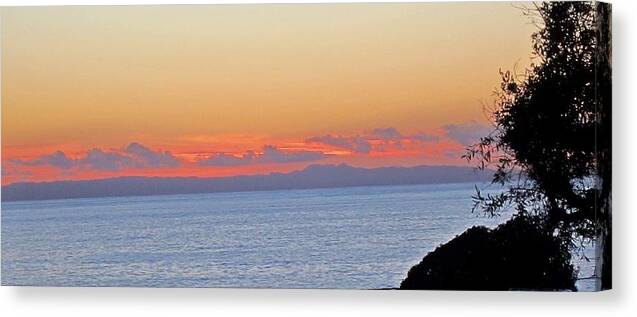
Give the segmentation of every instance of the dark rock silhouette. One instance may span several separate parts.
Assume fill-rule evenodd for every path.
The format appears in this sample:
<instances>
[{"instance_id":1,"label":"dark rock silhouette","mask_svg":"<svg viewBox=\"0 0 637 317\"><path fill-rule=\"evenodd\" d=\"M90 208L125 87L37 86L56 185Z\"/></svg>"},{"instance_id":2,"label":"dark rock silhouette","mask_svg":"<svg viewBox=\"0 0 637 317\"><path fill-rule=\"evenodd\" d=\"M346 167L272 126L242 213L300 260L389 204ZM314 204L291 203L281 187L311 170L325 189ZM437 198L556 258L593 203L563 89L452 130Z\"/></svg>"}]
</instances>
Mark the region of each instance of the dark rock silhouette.
<instances>
[{"instance_id":1,"label":"dark rock silhouette","mask_svg":"<svg viewBox=\"0 0 637 317\"><path fill-rule=\"evenodd\" d=\"M400 289L459 290L543 290L547 291L558 290L575 290L575 276L568 247L545 230L538 218L519 215L494 229L478 226L472 227L460 235L426 255L422 261L410 269L406 278L400 285Z\"/></svg>"}]
</instances>

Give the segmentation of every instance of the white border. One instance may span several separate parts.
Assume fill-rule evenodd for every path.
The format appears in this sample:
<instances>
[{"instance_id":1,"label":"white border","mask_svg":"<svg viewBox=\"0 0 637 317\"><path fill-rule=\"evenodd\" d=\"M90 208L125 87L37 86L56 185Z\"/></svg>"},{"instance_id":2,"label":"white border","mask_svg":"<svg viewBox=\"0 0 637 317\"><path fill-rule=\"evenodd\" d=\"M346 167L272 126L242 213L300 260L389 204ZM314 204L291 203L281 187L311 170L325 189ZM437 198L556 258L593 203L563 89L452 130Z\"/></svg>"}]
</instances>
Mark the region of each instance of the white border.
<instances>
[{"instance_id":1,"label":"white border","mask_svg":"<svg viewBox=\"0 0 637 317\"><path fill-rule=\"evenodd\" d=\"M613 0L614 28L614 215L614 291L594 293L462 292L282 290L234 289L152 289L130 288L54 288L0 287L0 316L7 316L159 316L224 316L228 315L249 316L395 316L404 315L453 316L576 316L609 316L635 314L636 309L637 265L635 248L637 232L632 226L637 225L637 205L635 201L637 144L631 140L637 136L635 86L637 39L637 6L633 0ZM0 5L70 5L136 4L267 3L364 2L331 0L323 1L262 1L246 0L224 1L123 1L37 1L33 0L9 1L0 0ZM366 1L368 2L416 2L412 1L385 1Z\"/></svg>"}]
</instances>

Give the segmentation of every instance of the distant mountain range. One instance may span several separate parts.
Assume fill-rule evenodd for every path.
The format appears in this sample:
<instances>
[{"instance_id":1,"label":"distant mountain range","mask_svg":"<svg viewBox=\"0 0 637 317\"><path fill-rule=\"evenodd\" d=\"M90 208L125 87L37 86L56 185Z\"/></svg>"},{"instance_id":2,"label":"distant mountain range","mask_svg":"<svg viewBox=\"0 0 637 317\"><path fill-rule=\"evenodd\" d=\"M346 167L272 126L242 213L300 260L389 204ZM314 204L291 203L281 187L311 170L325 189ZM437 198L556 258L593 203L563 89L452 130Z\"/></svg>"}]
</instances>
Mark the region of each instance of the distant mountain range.
<instances>
[{"instance_id":1,"label":"distant mountain range","mask_svg":"<svg viewBox=\"0 0 637 317\"><path fill-rule=\"evenodd\" d=\"M247 191L322 188L358 186L427 184L433 184L467 182L481 182L490 180L491 173L480 172L468 167L446 166L428 166L406 167L360 168L343 164L339 165L312 165L302 170L288 173L274 173L266 175L252 175L210 178L188 177L122 177L93 180L16 183L2 186L1 201L41 200L52 199L153 195Z\"/></svg>"}]
</instances>

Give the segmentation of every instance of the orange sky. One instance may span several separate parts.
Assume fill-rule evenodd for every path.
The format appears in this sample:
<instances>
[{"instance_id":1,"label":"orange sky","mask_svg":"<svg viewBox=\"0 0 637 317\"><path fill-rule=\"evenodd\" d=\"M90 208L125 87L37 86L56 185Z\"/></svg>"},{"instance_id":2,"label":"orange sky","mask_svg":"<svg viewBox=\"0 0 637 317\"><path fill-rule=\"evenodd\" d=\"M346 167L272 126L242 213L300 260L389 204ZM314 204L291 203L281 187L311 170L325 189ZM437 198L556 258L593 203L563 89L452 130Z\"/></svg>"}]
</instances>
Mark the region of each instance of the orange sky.
<instances>
[{"instance_id":1,"label":"orange sky","mask_svg":"<svg viewBox=\"0 0 637 317\"><path fill-rule=\"evenodd\" d=\"M458 157L465 143L486 130L482 104L491 102L499 79L498 69L522 68L529 63L530 35L535 29L521 11L509 3L215 5L48 7L2 8L2 183L135 175L216 176L291 170L318 163L345 163L360 166L439 164L463 164ZM140 147L128 147L136 141Z\"/></svg>"}]
</instances>

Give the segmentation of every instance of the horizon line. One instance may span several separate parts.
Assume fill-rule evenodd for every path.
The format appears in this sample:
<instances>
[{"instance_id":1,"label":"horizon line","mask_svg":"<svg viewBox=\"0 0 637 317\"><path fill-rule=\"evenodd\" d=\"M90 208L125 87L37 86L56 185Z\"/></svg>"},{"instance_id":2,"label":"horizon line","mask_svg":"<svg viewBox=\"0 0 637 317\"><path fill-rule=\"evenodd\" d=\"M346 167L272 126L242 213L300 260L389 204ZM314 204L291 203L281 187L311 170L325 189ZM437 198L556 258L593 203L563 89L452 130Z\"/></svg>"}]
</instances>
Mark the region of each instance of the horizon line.
<instances>
[{"instance_id":1,"label":"horizon line","mask_svg":"<svg viewBox=\"0 0 637 317\"><path fill-rule=\"evenodd\" d=\"M98 181L121 179L129 179L133 178L148 179L198 179L202 180L211 179L224 179L236 177L262 176L279 175L285 175L304 171L312 167L348 167L356 169L370 170L390 168L402 168L406 169L410 168L427 167L454 167L472 169L477 169L471 166L444 164L421 164L409 166L399 166L393 165L374 167L367 167L357 166L347 163L331 164L311 164L299 169L286 172L277 172L246 174L241 174L222 176L156 176L134 175L128 175L108 177L84 179L63 179L55 180L33 181L19 181L0 185L1 188L21 184L36 184L67 183L72 183Z\"/></svg>"}]
</instances>

